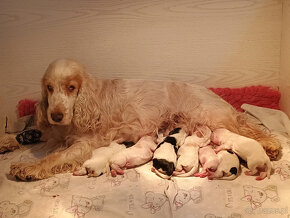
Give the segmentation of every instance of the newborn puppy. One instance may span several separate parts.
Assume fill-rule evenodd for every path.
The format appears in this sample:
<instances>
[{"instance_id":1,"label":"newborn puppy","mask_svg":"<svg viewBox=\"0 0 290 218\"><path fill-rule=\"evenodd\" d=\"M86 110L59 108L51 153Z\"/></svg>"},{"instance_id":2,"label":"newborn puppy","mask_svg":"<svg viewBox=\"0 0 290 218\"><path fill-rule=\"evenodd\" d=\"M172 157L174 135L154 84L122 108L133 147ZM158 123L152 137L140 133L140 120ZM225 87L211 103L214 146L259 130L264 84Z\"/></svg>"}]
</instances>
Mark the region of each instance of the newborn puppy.
<instances>
[{"instance_id":1,"label":"newborn puppy","mask_svg":"<svg viewBox=\"0 0 290 218\"><path fill-rule=\"evenodd\" d=\"M226 129L216 129L212 135L212 141L220 146L216 149L216 153L222 150L231 150L234 152L246 162L249 169L250 170L245 172L246 175L254 175L259 172L259 176L255 180L263 180L267 176L269 179L272 167L270 160L265 151L260 143L253 139L249 138L233 133Z\"/></svg>"},{"instance_id":2,"label":"newborn puppy","mask_svg":"<svg viewBox=\"0 0 290 218\"><path fill-rule=\"evenodd\" d=\"M199 138L198 143L199 147L203 147L208 145L211 141L211 137L212 131L206 126L198 126L196 131L193 133L196 134L200 139Z\"/></svg>"},{"instance_id":3,"label":"newborn puppy","mask_svg":"<svg viewBox=\"0 0 290 218\"><path fill-rule=\"evenodd\" d=\"M175 176L183 177L190 176L195 175L193 174L197 172L199 163L198 153L199 147L203 147L209 144L210 142L211 130L206 126L202 126L190 136L186 137L184 144L179 148L177 155L178 156L176 168L173 174Z\"/></svg>"},{"instance_id":4,"label":"newborn puppy","mask_svg":"<svg viewBox=\"0 0 290 218\"><path fill-rule=\"evenodd\" d=\"M219 160L217 155L213 149L211 145L203 147L202 146L199 150L199 160L202 166L202 171L194 174L194 176L195 176L203 178L207 176L211 173L216 171L218 167L219 163Z\"/></svg>"},{"instance_id":5,"label":"newborn puppy","mask_svg":"<svg viewBox=\"0 0 290 218\"><path fill-rule=\"evenodd\" d=\"M153 140L151 136L144 136L134 145L115 154L111 157L109 163L110 161L111 172L112 176L116 176L118 174L124 174L123 169L138 166L146 163L152 159L153 153L157 146L157 145Z\"/></svg>"},{"instance_id":6,"label":"newborn puppy","mask_svg":"<svg viewBox=\"0 0 290 218\"><path fill-rule=\"evenodd\" d=\"M233 152L228 150L227 151L223 150L217 154L219 160L219 164L217 170L214 172L209 172L208 179L214 179L229 180L233 180L238 176L240 169L240 164L238 156Z\"/></svg>"},{"instance_id":7,"label":"newborn puppy","mask_svg":"<svg viewBox=\"0 0 290 218\"><path fill-rule=\"evenodd\" d=\"M172 176L174 169L175 171L177 156L177 152L179 147L183 144L185 139L187 135L185 131L180 128L175 128L177 129L172 130L166 138L159 144L158 145L154 153L153 158L153 166L152 171L156 173L158 175L163 178L170 178L170 176Z\"/></svg>"},{"instance_id":8,"label":"newborn puppy","mask_svg":"<svg viewBox=\"0 0 290 218\"><path fill-rule=\"evenodd\" d=\"M93 151L92 156L89 160L85 161L83 165L79 168L74 171L73 175L78 176L88 175L90 177L95 177L99 176L104 173L108 173L110 172L109 161L112 156L112 155L125 149L127 147L123 144L119 144L114 141L107 147L101 147Z\"/></svg>"}]
</instances>

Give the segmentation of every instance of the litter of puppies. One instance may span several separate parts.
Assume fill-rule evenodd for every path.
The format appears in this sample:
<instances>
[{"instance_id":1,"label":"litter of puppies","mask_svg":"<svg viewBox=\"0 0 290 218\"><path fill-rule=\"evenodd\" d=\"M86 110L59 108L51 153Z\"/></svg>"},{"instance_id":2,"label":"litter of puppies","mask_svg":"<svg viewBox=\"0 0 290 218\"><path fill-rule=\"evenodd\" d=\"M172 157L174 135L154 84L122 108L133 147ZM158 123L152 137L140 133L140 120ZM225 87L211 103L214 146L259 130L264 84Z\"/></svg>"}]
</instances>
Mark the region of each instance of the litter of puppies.
<instances>
[{"instance_id":1,"label":"litter of puppies","mask_svg":"<svg viewBox=\"0 0 290 218\"><path fill-rule=\"evenodd\" d=\"M79 175L98 176L104 173L114 176L118 174L124 174L124 170L142 165L152 160L152 171L158 176L165 179L171 179L172 176L183 177L188 177L193 176L202 178L206 177L210 180L214 179L229 180L235 180L240 174L241 170L241 166L239 158L246 162L249 170L245 172L246 175L251 176L257 175L256 180L263 180L265 177L270 178L272 166L270 160L261 144L255 140L236 134L225 129L217 129L212 132L207 126L198 126L190 136L181 128L174 128L167 136L162 136L157 139L158 143L150 136L144 136L134 145L128 148L123 144L113 143L107 147L104 147L102 151L94 152L92 158L85 162L83 166L75 171L73 175Z\"/></svg>"}]
</instances>

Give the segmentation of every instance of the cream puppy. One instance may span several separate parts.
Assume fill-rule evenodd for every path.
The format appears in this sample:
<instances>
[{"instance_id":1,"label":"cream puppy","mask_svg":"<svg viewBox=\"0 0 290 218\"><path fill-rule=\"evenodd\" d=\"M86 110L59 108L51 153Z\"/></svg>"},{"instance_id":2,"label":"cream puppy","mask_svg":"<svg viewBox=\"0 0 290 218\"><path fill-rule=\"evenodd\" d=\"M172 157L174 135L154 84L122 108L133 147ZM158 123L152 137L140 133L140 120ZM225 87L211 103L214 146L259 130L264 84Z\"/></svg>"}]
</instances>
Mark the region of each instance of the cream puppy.
<instances>
[{"instance_id":1,"label":"cream puppy","mask_svg":"<svg viewBox=\"0 0 290 218\"><path fill-rule=\"evenodd\" d=\"M111 172L112 176L116 176L118 174L124 174L123 169L130 168L144 164L151 160L153 156L153 152L154 152L157 146L157 144L152 140L154 139L150 136L144 136L134 145L133 146L126 149L121 150L120 152L116 153L110 158L109 163L110 161Z\"/></svg>"},{"instance_id":2,"label":"cream puppy","mask_svg":"<svg viewBox=\"0 0 290 218\"><path fill-rule=\"evenodd\" d=\"M202 166L202 171L194 174L194 176L195 176L203 178L207 176L211 173L217 170L219 164L219 160L217 155L213 149L214 148L210 145L206 146L199 149L199 160Z\"/></svg>"},{"instance_id":3,"label":"cream puppy","mask_svg":"<svg viewBox=\"0 0 290 218\"><path fill-rule=\"evenodd\" d=\"M240 168L240 164L238 156L233 152L228 150L223 150L217 153L217 155L219 160L219 164L217 170L214 172L209 172L208 179L212 179L229 180L234 180L239 174Z\"/></svg>"},{"instance_id":4,"label":"cream puppy","mask_svg":"<svg viewBox=\"0 0 290 218\"><path fill-rule=\"evenodd\" d=\"M217 129L213 132L212 137L213 142L219 145L215 150L217 152L224 150L231 150L234 152L246 162L249 169L250 170L245 172L246 175L254 175L259 172L259 176L255 180L263 180L267 176L269 179L272 167L270 160L265 151L260 143L253 139L242 136L229 131L229 130L221 128L222 129Z\"/></svg>"},{"instance_id":5,"label":"cream puppy","mask_svg":"<svg viewBox=\"0 0 290 218\"><path fill-rule=\"evenodd\" d=\"M173 175L181 177L191 176L198 171L199 161L198 155L199 147L203 147L209 144L210 142L211 130L206 126L202 126L197 129L192 135L193 136L188 136L185 140L184 144L179 148L177 155L178 158L176 167L175 171Z\"/></svg>"},{"instance_id":6,"label":"cream puppy","mask_svg":"<svg viewBox=\"0 0 290 218\"><path fill-rule=\"evenodd\" d=\"M198 143L199 147L204 147L208 145L211 141L211 136L212 132L208 126L197 126L197 130L194 133L195 135L199 137L199 139L197 143Z\"/></svg>"},{"instance_id":7,"label":"cream puppy","mask_svg":"<svg viewBox=\"0 0 290 218\"><path fill-rule=\"evenodd\" d=\"M79 168L74 171L73 175L78 176L88 175L90 177L95 177L99 176L104 173L108 173L110 172L109 161L112 156L116 153L126 149L126 146L122 144L118 144L118 143L114 141L107 147L101 147L93 151L92 156L89 160L85 161L83 165Z\"/></svg>"}]
</instances>

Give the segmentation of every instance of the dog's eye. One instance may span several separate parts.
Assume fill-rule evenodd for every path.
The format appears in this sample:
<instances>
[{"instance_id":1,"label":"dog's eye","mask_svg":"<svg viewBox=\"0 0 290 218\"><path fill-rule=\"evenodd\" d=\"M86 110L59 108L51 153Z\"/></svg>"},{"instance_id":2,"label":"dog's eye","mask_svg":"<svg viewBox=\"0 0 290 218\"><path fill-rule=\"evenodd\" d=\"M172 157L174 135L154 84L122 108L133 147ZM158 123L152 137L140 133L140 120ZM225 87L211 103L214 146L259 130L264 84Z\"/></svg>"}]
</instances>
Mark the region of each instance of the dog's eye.
<instances>
[{"instance_id":1,"label":"dog's eye","mask_svg":"<svg viewBox=\"0 0 290 218\"><path fill-rule=\"evenodd\" d=\"M53 87L49 85L47 85L47 88L49 92L53 92Z\"/></svg>"},{"instance_id":2,"label":"dog's eye","mask_svg":"<svg viewBox=\"0 0 290 218\"><path fill-rule=\"evenodd\" d=\"M69 91L74 91L75 90L75 86L71 85L70 87L69 85Z\"/></svg>"}]
</instances>

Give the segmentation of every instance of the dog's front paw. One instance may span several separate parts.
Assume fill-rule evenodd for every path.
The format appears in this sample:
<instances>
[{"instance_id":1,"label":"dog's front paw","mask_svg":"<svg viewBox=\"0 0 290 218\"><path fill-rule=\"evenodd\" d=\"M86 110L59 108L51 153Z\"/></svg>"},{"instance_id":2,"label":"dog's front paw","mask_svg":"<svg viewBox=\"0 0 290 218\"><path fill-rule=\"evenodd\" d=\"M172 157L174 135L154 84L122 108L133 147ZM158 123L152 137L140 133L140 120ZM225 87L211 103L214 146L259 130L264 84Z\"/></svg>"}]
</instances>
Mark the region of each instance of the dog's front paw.
<instances>
[{"instance_id":1,"label":"dog's front paw","mask_svg":"<svg viewBox=\"0 0 290 218\"><path fill-rule=\"evenodd\" d=\"M25 181L30 181L34 180L43 179L45 178L45 173L41 174L40 166L38 164L30 163L12 163L10 167L10 175L14 176L18 179Z\"/></svg>"}]
</instances>

